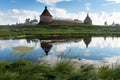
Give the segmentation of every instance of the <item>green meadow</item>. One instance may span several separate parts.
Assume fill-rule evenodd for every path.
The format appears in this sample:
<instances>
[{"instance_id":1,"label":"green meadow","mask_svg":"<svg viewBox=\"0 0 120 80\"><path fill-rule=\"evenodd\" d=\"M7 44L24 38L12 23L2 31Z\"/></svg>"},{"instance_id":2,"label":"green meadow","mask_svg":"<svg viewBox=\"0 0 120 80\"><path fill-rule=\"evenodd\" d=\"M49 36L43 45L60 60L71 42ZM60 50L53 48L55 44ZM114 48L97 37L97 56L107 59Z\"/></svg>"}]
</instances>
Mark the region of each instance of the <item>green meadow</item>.
<instances>
[{"instance_id":1,"label":"green meadow","mask_svg":"<svg viewBox=\"0 0 120 80\"><path fill-rule=\"evenodd\" d=\"M0 26L0 37L3 38L13 38L20 37L18 38L23 37L31 37L36 36L42 38L46 38L57 37L61 38L59 37L64 38L74 37L87 36L119 36L120 34L120 28L119 26L115 27L111 26L105 26L89 25L81 25L77 24L76 26L76 24L66 25L51 25L47 24L49 25L32 25L16 26Z\"/></svg>"}]
</instances>

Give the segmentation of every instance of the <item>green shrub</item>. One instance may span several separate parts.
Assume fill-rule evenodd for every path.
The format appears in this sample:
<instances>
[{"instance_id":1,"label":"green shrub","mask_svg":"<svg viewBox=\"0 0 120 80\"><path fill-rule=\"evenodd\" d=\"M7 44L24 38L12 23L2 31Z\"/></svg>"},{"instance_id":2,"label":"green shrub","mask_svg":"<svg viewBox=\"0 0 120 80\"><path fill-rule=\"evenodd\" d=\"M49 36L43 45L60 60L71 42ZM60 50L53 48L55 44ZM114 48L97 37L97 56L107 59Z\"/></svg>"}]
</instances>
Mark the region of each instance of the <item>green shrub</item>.
<instances>
[{"instance_id":1,"label":"green shrub","mask_svg":"<svg viewBox=\"0 0 120 80\"><path fill-rule=\"evenodd\" d=\"M17 79L19 75L17 72L12 72L6 71L4 74L0 75L0 80L17 80Z\"/></svg>"},{"instance_id":2,"label":"green shrub","mask_svg":"<svg viewBox=\"0 0 120 80\"><path fill-rule=\"evenodd\" d=\"M61 80L62 78L62 80L66 79L69 75L75 71L75 67L73 63L69 60L67 60L61 59L60 62L59 62L53 67L53 71L55 75L55 80Z\"/></svg>"},{"instance_id":3,"label":"green shrub","mask_svg":"<svg viewBox=\"0 0 120 80\"><path fill-rule=\"evenodd\" d=\"M82 65L77 71L70 76L69 76L68 80L98 80L98 77L96 69L93 65Z\"/></svg>"},{"instance_id":4,"label":"green shrub","mask_svg":"<svg viewBox=\"0 0 120 80\"><path fill-rule=\"evenodd\" d=\"M120 80L120 66L116 66L112 68L111 71L113 80Z\"/></svg>"},{"instance_id":5,"label":"green shrub","mask_svg":"<svg viewBox=\"0 0 120 80\"><path fill-rule=\"evenodd\" d=\"M0 62L0 80L120 80L120 66L114 66L111 68L108 66L104 66L97 68L92 65L83 65L79 67L81 68L76 68L75 64L69 60L63 59L61 59L56 65L52 66L40 63L34 63L24 60L20 60L13 62Z\"/></svg>"},{"instance_id":6,"label":"green shrub","mask_svg":"<svg viewBox=\"0 0 120 80\"><path fill-rule=\"evenodd\" d=\"M99 68L98 71L99 78L103 80L112 80L112 72L109 67L110 66L103 66Z\"/></svg>"}]
</instances>

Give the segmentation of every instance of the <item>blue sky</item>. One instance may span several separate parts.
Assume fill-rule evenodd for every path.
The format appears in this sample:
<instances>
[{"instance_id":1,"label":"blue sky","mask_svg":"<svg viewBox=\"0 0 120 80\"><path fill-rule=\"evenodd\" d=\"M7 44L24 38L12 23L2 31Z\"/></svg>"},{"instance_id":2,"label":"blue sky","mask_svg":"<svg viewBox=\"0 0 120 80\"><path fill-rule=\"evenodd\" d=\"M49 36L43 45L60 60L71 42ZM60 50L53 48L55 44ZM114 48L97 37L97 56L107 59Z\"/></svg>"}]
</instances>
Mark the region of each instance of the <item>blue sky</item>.
<instances>
[{"instance_id":1,"label":"blue sky","mask_svg":"<svg viewBox=\"0 0 120 80\"><path fill-rule=\"evenodd\" d=\"M13 24L17 22L21 23L25 21L25 18L29 18L33 19L35 14L38 20L39 19L39 15L41 14L43 10L45 5L47 5L49 10L54 17L55 18L75 19L78 19L83 21L86 16L86 15L88 12L90 16L93 21L93 24L98 25L103 25L106 20L109 23L107 24L112 24L113 20L116 23L120 23L120 0L1 0L0 3L0 24Z\"/></svg>"}]
</instances>

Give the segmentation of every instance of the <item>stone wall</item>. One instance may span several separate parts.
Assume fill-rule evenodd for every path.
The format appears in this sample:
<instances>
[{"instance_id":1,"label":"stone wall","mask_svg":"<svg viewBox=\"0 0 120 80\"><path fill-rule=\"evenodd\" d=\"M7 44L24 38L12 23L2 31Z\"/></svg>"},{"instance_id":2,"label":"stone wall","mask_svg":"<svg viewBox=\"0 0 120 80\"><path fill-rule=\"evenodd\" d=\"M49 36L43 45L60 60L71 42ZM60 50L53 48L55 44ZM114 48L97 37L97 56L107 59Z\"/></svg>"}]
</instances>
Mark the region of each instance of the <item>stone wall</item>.
<instances>
[{"instance_id":1,"label":"stone wall","mask_svg":"<svg viewBox=\"0 0 120 80\"><path fill-rule=\"evenodd\" d=\"M51 23L52 21L52 17L48 16L41 16L40 19L40 23Z\"/></svg>"}]
</instances>

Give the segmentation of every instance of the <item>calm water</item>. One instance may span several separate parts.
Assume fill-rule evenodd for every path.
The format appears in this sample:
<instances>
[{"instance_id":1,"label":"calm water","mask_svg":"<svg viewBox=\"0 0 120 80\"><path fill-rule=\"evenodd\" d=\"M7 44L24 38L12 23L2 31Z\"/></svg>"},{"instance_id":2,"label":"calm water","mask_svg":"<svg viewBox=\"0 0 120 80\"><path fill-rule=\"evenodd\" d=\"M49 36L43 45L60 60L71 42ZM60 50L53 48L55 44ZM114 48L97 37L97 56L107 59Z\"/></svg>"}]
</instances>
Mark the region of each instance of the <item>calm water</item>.
<instances>
[{"instance_id":1,"label":"calm water","mask_svg":"<svg viewBox=\"0 0 120 80\"><path fill-rule=\"evenodd\" d=\"M54 55L60 57L62 56L63 57L74 59L79 59L96 60L102 60L116 57L120 57L120 37L105 37L107 38L101 37L86 37L88 38L83 38L75 40L48 40L30 39L17 39L11 40L13 39L7 40L0 40L0 60L13 61L17 60L18 59L23 58L32 61L38 61L39 59L48 55ZM46 46L41 47L43 44L44 41ZM50 45L51 45L51 47L47 47ZM47 52L49 53L44 53Z\"/></svg>"}]
</instances>

